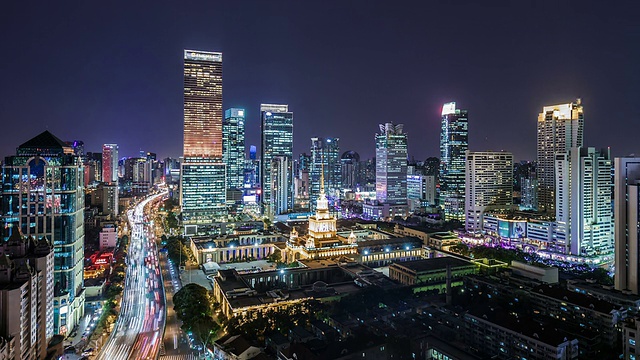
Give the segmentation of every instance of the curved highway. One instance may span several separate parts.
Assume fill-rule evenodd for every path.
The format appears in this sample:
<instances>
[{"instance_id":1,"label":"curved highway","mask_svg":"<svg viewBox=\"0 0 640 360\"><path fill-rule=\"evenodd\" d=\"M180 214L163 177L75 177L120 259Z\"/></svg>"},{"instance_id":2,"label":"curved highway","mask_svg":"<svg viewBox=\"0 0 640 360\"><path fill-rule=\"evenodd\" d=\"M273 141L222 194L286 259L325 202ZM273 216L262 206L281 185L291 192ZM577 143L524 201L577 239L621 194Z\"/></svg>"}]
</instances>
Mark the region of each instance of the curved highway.
<instances>
[{"instance_id":1,"label":"curved highway","mask_svg":"<svg viewBox=\"0 0 640 360\"><path fill-rule=\"evenodd\" d=\"M105 360L146 359L153 360L157 359L165 324L165 299L163 283L160 274L154 231L144 213L144 207L150 202L167 194L163 192L149 197L137 204L134 210L129 210L127 214L130 226L132 230L128 256L128 264L123 295L118 318L110 337L95 359Z\"/></svg>"}]
</instances>

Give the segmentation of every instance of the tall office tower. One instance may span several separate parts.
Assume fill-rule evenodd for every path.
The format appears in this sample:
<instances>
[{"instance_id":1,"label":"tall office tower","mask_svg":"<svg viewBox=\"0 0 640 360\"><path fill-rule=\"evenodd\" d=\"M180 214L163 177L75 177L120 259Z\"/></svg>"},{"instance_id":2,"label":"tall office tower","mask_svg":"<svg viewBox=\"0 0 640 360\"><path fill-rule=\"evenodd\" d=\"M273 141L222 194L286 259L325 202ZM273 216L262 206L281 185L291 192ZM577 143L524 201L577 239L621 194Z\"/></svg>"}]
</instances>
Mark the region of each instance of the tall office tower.
<instances>
[{"instance_id":1,"label":"tall office tower","mask_svg":"<svg viewBox=\"0 0 640 360\"><path fill-rule=\"evenodd\" d=\"M222 158L222 100L223 96L222 87L223 83L222 74L222 53L193 50L184 50L184 149L183 153L185 157L206 158Z\"/></svg>"},{"instance_id":2,"label":"tall office tower","mask_svg":"<svg viewBox=\"0 0 640 360\"><path fill-rule=\"evenodd\" d=\"M640 157L615 158L614 202L615 266L615 289L620 290L628 290L636 295L640 295Z\"/></svg>"},{"instance_id":3,"label":"tall office tower","mask_svg":"<svg viewBox=\"0 0 640 360\"><path fill-rule=\"evenodd\" d=\"M468 149L468 111L456 108L456 102L444 103L441 114L442 116L440 140L440 151L441 155L440 159L439 178L440 190L439 201L440 207L444 209L445 220L457 219L464 222L465 212L465 203L464 199L465 193L465 154Z\"/></svg>"},{"instance_id":4,"label":"tall office tower","mask_svg":"<svg viewBox=\"0 0 640 360\"><path fill-rule=\"evenodd\" d=\"M7 157L2 172L3 189L2 194L2 223L0 227L1 240L7 241L15 231L39 240L45 238L53 244L55 253L54 272L55 287L53 313L53 332L57 334L65 334L76 326L83 315L85 298L83 288L84 206L83 167L81 159L73 153L73 149L49 132L46 131L17 147L16 156Z\"/></svg>"},{"instance_id":5,"label":"tall office tower","mask_svg":"<svg viewBox=\"0 0 640 360\"><path fill-rule=\"evenodd\" d=\"M14 353L18 354L15 359L46 359L48 344L54 334L53 320L54 314L54 251L49 241L45 237L39 240L22 236L19 231L14 231L9 240L0 244L0 265L2 269L0 277L0 336L9 339L14 338Z\"/></svg>"},{"instance_id":6,"label":"tall office tower","mask_svg":"<svg viewBox=\"0 0 640 360\"><path fill-rule=\"evenodd\" d=\"M271 159L270 178L271 183L270 190L271 188L269 203L273 214L281 214L286 212L292 208L293 199L291 199L292 193L290 190L291 182L291 158L287 156L276 156Z\"/></svg>"},{"instance_id":7,"label":"tall office tower","mask_svg":"<svg viewBox=\"0 0 640 360\"><path fill-rule=\"evenodd\" d=\"M466 213L466 230L472 232L482 230L484 211L506 211L511 209L513 202L513 155L508 152L476 152L466 151L466 184L465 191Z\"/></svg>"},{"instance_id":8,"label":"tall office tower","mask_svg":"<svg viewBox=\"0 0 640 360\"><path fill-rule=\"evenodd\" d=\"M562 251L566 254L582 256L609 255L613 252L613 225L611 203L611 158L608 150L597 151L593 148L574 147L565 153L556 153L556 235L557 250Z\"/></svg>"},{"instance_id":9,"label":"tall office tower","mask_svg":"<svg viewBox=\"0 0 640 360\"><path fill-rule=\"evenodd\" d=\"M101 197L102 213L105 215L110 215L113 220L117 218L119 211L119 195L118 186L114 184L101 184L97 187L96 191L100 192L99 196Z\"/></svg>"},{"instance_id":10,"label":"tall office tower","mask_svg":"<svg viewBox=\"0 0 640 360\"><path fill-rule=\"evenodd\" d=\"M393 123L379 124L380 133L375 135L376 145L376 198L380 203L392 205L398 205L407 204L407 136L403 131L403 124L394 125Z\"/></svg>"},{"instance_id":11,"label":"tall office tower","mask_svg":"<svg viewBox=\"0 0 640 360\"><path fill-rule=\"evenodd\" d=\"M181 187L180 199L185 230L189 234L205 234L213 228L213 222L226 220L226 167L222 160L222 129L223 125L222 106L222 53L191 50L184 50L184 160L181 165L180 189Z\"/></svg>"},{"instance_id":12,"label":"tall office tower","mask_svg":"<svg viewBox=\"0 0 640 360\"><path fill-rule=\"evenodd\" d=\"M349 190L353 191L357 191L360 183L360 157L358 153L354 151L347 151L342 154L341 159L341 169L342 187Z\"/></svg>"},{"instance_id":13,"label":"tall office tower","mask_svg":"<svg viewBox=\"0 0 640 360\"><path fill-rule=\"evenodd\" d=\"M538 210L553 214L555 210L555 183L556 179L555 170L555 154L560 153L566 153L570 148L583 146L583 107L580 98L575 103L571 103L549 106L545 106L538 117L537 130L537 172L539 189L538 194Z\"/></svg>"},{"instance_id":14,"label":"tall office tower","mask_svg":"<svg viewBox=\"0 0 640 360\"><path fill-rule=\"evenodd\" d=\"M440 163L440 159L439 159L435 157L428 157L424 162L424 174L427 175L432 175L437 177L439 174Z\"/></svg>"},{"instance_id":15,"label":"tall office tower","mask_svg":"<svg viewBox=\"0 0 640 360\"><path fill-rule=\"evenodd\" d=\"M223 161L227 166L227 188L241 189L243 186L243 182L245 155L245 110L237 108L226 109L223 124Z\"/></svg>"},{"instance_id":16,"label":"tall office tower","mask_svg":"<svg viewBox=\"0 0 640 360\"><path fill-rule=\"evenodd\" d=\"M293 113L289 111L288 105L261 104L260 108L261 114L261 131L262 135L261 144L261 179L263 207L268 216L276 215L289 210L293 208L293 187L292 180L293 176L292 172L293 142ZM270 202L272 198L272 162L275 157L287 157L288 171L286 182L281 184L286 188L280 188L279 191L285 191L287 196L284 197L291 203L286 206L273 206Z\"/></svg>"},{"instance_id":17,"label":"tall office tower","mask_svg":"<svg viewBox=\"0 0 640 360\"><path fill-rule=\"evenodd\" d=\"M326 196L330 204L335 203L340 198L341 184L341 170L339 144L339 138L323 138L315 137L311 139L311 159L309 176L310 186L310 199L315 199L319 197L321 185L320 183L322 171L324 171L324 184ZM316 202L310 201L311 211L315 211Z\"/></svg>"},{"instance_id":18,"label":"tall office tower","mask_svg":"<svg viewBox=\"0 0 640 360\"><path fill-rule=\"evenodd\" d=\"M102 161L102 181L106 183L118 182L118 144L103 144Z\"/></svg>"}]
</instances>

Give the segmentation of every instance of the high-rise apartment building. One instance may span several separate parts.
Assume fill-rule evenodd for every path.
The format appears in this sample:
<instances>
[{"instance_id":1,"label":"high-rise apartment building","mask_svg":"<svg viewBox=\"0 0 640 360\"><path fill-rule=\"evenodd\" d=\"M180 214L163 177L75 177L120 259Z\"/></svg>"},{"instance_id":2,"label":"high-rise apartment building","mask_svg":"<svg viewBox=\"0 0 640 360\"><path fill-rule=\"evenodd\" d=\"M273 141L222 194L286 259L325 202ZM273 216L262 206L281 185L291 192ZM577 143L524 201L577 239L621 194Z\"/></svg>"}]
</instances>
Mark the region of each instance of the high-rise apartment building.
<instances>
[{"instance_id":1,"label":"high-rise apartment building","mask_svg":"<svg viewBox=\"0 0 640 360\"><path fill-rule=\"evenodd\" d=\"M441 113L440 154L439 182L440 186L439 204L444 210L445 221L455 219L464 221L465 211L465 203L464 199L465 193L465 154L468 149L468 111L456 108L456 102L445 103Z\"/></svg>"},{"instance_id":2,"label":"high-rise apartment building","mask_svg":"<svg viewBox=\"0 0 640 360\"><path fill-rule=\"evenodd\" d=\"M636 295L640 295L640 157L624 157L615 159L614 191L615 265L615 289L620 290L628 290Z\"/></svg>"},{"instance_id":3,"label":"high-rise apartment building","mask_svg":"<svg viewBox=\"0 0 640 360\"><path fill-rule=\"evenodd\" d=\"M289 111L288 105L266 104L261 104L260 108L261 116L261 163L262 169L260 173L261 177L262 195L262 201L264 209L268 216L272 216L293 209L293 173L292 169L293 145L293 113ZM278 180L279 187L278 191L286 193L286 196L276 196L280 199L285 199L290 203L286 204L281 203L277 206L272 206L271 201L273 197L272 163L275 157L286 157L288 170L284 177L280 176ZM280 165L285 162L279 160Z\"/></svg>"},{"instance_id":4,"label":"high-rise apartment building","mask_svg":"<svg viewBox=\"0 0 640 360\"><path fill-rule=\"evenodd\" d=\"M467 151L465 156L466 160L466 185L465 189L466 215L466 230L471 232L482 231L484 211L507 211L511 209L513 202L513 155L508 152L475 152Z\"/></svg>"},{"instance_id":5,"label":"high-rise apartment building","mask_svg":"<svg viewBox=\"0 0 640 360\"><path fill-rule=\"evenodd\" d=\"M537 172L539 189L538 194L538 210L553 214L555 210L555 183L556 179L555 170L555 154L560 153L566 153L570 148L583 146L583 129L584 125L582 100L577 98L576 102L542 107L543 111L538 115L537 130Z\"/></svg>"},{"instance_id":6,"label":"high-rise apartment building","mask_svg":"<svg viewBox=\"0 0 640 360\"><path fill-rule=\"evenodd\" d=\"M106 183L112 183L118 181L118 144L103 144L102 161L102 181Z\"/></svg>"},{"instance_id":7,"label":"high-rise apartment building","mask_svg":"<svg viewBox=\"0 0 640 360\"><path fill-rule=\"evenodd\" d=\"M222 53L193 50L184 50L184 156L200 158L222 158L222 87L223 83L222 74Z\"/></svg>"},{"instance_id":8,"label":"high-rise apartment building","mask_svg":"<svg viewBox=\"0 0 640 360\"><path fill-rule=\"evenodd\" d=\"M311 146L310 150L311 154L310 171L309 182L310 180L310 199L315 199L319 197L321 185L320 183L322 170L324 171L325 187L325 194L331 204L339 199L342 186L341 179L341 168L340 157L339 138L327 138L315 137L311 139ZM311 211L315 210L315 202L310 201Z\"/></svg>"},{"instance_id":9,"label":"high-rise apartment building","mask_svg":"<svg viewBox=\"0 0 640 360\"><path fill-rule=\"evenodd\" d=\"M0 248L0 338L13 339L15 359L46 359L48 344L54 334L54 251L49 241L45 238L36 240L32 237L27 238L21 235L19 231L14 231L8 241L3 242Z\"/></svg>"},{"instance_id":10,"label":"high-rise apartment building","mask_svg":"<svg viewBox=\"0 0 640 360\"><path fill-rule=\"evenodd\" d=\"M3 188L2 193L2 223L0 227L1 238L6 242L16 231L38 240L46 238L54 245L55 256L54 267L54 279L55 285L52 328L55 334L65 334L76 326L84 313L83 267L84 253L84 172L81 158L75 155L72 148L49 132L46 131L17 147L17 156L6 157L2 173Z\"/></svg>"},{"instance_id":11,"label":"high-rise apartment building","mask_svg":"<svg viewBox=\"0 0 640 360\"><path fill-rule=\"evenodd\" d=\"M231 108L226 110L223 122L223 161L227 167L227 188L241 189L243 184L245 157L245 109Z\"/></svg>"},{"instance_id":12,"label":"high-rise apartment building","mask_svg":"<svg viewBox=\"0 0 640 360\"><path fill-rule=\"evenodd\" d=\"M226 220L226 165L222 162L223 152L222 130L223 126L222 101L222 53L193 50L184 50L184 160L181 164L180 195L184 225L189 234L206 234L214 222Z\"/></svg>"},{"instance_id":13,"label":"high-rise apartment building","mask_svg":"<svg viewBox=\"0 0 640 360\"><path fill-rule=\"evenodd\" d=\"M407 204L407 134L403 132L403 124L398 124L387 123L379 125L380 133L376 134L375 138L376 142L376 198L378 202L391 205L400 205Z\"/></svg>"},{"instance_id":14,"label":"high-rise apartment building","mask_svg":"<svg viewBox=\"0 0 640 360\"><path fill-rule=\"evenodd\" d=\"M611 202L611 159L608 150L597 151L593 148L575 147L564 153L556 153L556 202L556 238L557 250L569 254L581 256L610 255L613 251L613 228Z\"/></svg>"}]
</instances>

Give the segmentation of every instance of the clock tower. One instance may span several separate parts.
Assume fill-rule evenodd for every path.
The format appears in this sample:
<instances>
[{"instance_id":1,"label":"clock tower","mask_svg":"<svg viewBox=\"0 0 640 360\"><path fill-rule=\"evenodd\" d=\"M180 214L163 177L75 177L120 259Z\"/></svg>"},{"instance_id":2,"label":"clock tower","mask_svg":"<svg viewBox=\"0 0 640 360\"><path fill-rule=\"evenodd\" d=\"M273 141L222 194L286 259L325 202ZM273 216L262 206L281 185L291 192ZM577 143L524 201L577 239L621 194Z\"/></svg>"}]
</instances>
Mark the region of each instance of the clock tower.
<instances>
[{"instance_id":1,"label":"clock tower","mask_svg":"<svg viewBox=\"0 0 640 360\"><path fill-rule=\"evenodd\" d=\"M328 203L324 190L324 166L322 166L320 185L321 185L320 192L316 207L316 214L309 218L309 236L315 239L331 238L336 236L336 224L337 220L330 215Z\"/></svg>"}]
</instances>

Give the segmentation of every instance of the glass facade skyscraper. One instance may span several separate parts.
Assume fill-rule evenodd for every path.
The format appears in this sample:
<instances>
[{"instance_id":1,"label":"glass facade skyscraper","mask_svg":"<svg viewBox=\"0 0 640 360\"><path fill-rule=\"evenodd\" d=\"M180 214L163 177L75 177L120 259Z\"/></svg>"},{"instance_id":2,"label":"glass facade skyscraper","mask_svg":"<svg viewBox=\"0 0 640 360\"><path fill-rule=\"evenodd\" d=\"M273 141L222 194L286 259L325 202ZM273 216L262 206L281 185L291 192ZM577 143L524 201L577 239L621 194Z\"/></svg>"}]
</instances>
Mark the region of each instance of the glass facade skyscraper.
<instances>
[{"instance_id":1,"label":"glass facade skyscraper","mask_svg":"<svg viewBox=\"0 0 640 360\"><path fill-rule=\"evenodd\" d=\"M555 154L560 153L566 153L570 148L583 146L583 130L584 126L583 109L580 98L574 103L546 106L538 116L537 129L537 156L538 196L538 210L553 214L555 210L555 202L556 198L555 191L556 178L555 173Z\"/></svg>"},{"instance_id":2,"label":"glass facade skyscraper","mask_svg":"<svg viewBox=\"0 0 640 360\"><path fill-rule=\"evenodd\" d=\"M375 137L376 143L376 199L381 203L392 205L398 205L407 204L407 136L403 131L403 124L397 124L387 123L379 125L380 131Z\"/></svg>"},{"instance_id":3,"label":"glass facade skyscraper","mask_svg":"<svg viewBox=\"0 0 640 360\"><path fill-rule=\"evenodd\" d=\"M16 230L27 236L32 236L36 239L48 239L54 246L54 268L53 331L57 334L66 334L78 324L84 313L85 296L83 286L84 244L84 172L82 159L74 153L73 149L49 132L46 131L18 147L16 156L6 157L2 172L2 223L0 229L3 241L7 241Z\"/></svg>"},{"instance_id":4,"label":"glass facade skyscraper","mask_svg":"<svg viewBox=\"0 0 640 360\"><path fill-rule=\"evenodd\" d=\"M442 115L440 141L440 159L439 178L440 190L439 201L440 207L444 209L445 220L457 219L464 222L465 214L464 215L465 208L464 200L465 192L465 154L468 149L468 114L467 110L457 109L455 101L444 104L441 115Z\"/></svg>"},{"instance_id":5,"label":"glass facade skyscraper","mask_svg":"<svg viewBox=\"0 0 640 360\"><path fill-rule=\"evenodd\" d=\"M262 199L264 210L270 216L280 214L293 209L293 174L292 170L293 144L293 113L289 111L288 105L265 104L261 104L261 131L262 135L261 146L261 163L262 169L261 173ZM287 162L280 158L278 161L278 169L287 164L286 174L280 174L278 181L279 185L275 190L272 178L272 162L277 157L287 157ZM281 199L277 205L272 203L271 199ZM283 193L281 195L274 196L273 191L278 191Z\"/></svg>"},{"instance_id":6,"label":"glass facade skyscraper","mask_svg":"<svg viewBox=\"0 0 640 360\"><path fill-rule=\"evenodd\" d=\"M309 179L310 183L310 199L315 199L319 197L321 185L320 183L322 170L324 170L325 192L330 204L339 200L341 188L341 166L340 157L339 138L323 138L315 137L311 139L311 146L310 150L311 154L310 171ZM315 210L316 203L310 200L311 211Z\"/></svg>"},{"instance_id":7,"label":"glass facade skyscraper","mask_svg":"<svg viewBox=\"0 0 640 360\"><path fill-rule=\"evenodd\" d=\"M184 157L213 158L222 158L222 53L193 50L184 50Z\"/></svg>"},{"instance_id":8,"label":"glass facade skyscraper","mask_svg":"<svg viewBox=\"0 0 640 360\"><path fill-rule=\"evenodd\" d=\"M181 165L181 200L183 223L188 234L206 234L213 222L226 220L226 167L223 161L223 151L222 86L222 53L192 50L184 50L184 160Z\"/></svg>"},{"instance_id":9,"label":"glass facade skyscraper","mask_svg":"<svg viewBox=\"0 0 640 360\"><path fill-rule=\"evenodd\" d=\"M226 110L223 122L223 161L227 167L227 188L232 188L241 189L243 185L245 158L245 109L231 108Z\"/></svg>"}]
</instances>

